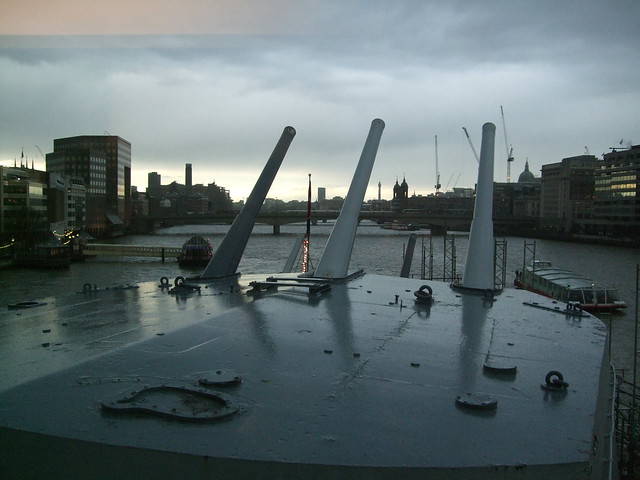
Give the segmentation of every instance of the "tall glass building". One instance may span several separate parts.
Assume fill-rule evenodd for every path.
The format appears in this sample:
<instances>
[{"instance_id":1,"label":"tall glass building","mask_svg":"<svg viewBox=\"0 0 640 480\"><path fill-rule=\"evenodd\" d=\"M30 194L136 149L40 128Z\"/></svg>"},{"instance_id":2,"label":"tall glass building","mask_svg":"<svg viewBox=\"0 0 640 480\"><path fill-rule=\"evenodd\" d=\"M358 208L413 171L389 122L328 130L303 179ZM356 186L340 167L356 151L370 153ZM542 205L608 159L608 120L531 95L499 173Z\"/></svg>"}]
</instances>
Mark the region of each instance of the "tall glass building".
<instances>
[{"instance_id":1,"label":"tall glass building","mask_svg":"<svg viewBox=\"0 0 640 480\"><path fill-rule=\"evenodd\" d=\"M590 225L592 233L609 236L619 236L640 239L640 145L634 145L627 149L615 150L604 155L596 170L595 177L594 219Z\"/></svg>"},{"instance_id":2,"label":"tall glass building","mask_svg":"<svg viewBox=\"0 0 640 480\"><path fill-rule=\"evenodd\" d=\"M87 196L87 231L93 235L102 236L121 232L129 226L131 221L131 143L118 136L105 135L101 136L82 136L54 139L54 152L46 154L47 171L84 178Z\"/></svg>"}]
</instances>

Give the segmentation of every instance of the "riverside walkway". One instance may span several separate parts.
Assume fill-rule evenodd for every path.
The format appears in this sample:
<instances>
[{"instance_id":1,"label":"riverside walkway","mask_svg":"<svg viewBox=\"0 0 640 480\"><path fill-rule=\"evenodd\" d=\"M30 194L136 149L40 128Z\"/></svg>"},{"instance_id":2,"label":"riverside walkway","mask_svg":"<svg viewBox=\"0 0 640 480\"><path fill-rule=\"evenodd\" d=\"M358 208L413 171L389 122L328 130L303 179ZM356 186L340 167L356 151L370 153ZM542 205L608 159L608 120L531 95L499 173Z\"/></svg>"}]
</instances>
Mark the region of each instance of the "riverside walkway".
<instances>
[{"instance_id":1,"label":"riverside walkway","mask_svg":"<svg viewBox=\"0 0 640 480\"><path fill-rule=\"evenodd\" d=\"M161 258L163 262L167 259L177 259L181 252L181 247L167 247L161 246L139 245L103 244L90 243L83 246L83 254L91 256L96 255L124 256L147 257L152 257Z\"/></svg>"}]
</instances>

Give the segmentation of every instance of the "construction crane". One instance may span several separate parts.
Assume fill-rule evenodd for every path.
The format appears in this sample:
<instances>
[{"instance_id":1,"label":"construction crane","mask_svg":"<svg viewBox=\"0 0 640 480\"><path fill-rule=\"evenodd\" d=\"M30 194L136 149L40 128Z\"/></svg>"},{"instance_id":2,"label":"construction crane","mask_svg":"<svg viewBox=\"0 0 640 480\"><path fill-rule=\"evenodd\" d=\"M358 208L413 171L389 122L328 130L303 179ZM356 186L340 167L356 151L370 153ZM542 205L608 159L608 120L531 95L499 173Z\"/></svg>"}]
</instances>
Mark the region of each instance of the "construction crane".
<instances>
[{"instance_id":1,"label":"construction crane","mask_svg":"<svg viewBox=\"0 0 640 480\"><path fill-rule=\"evenodd\" d=\"M45 155L38 145L36 144L35 146L39 152L44 161L46 162L46 157Z\"/></svg>"},{"instance_id":2,"label":"construction crane","mask_svg":"<svg viewBox=\"0 0 640 480\"><path fill-rule=\"evenodd\" d=\"M455 183L453 185L452 189L455 189L461 176L461 172L462 173L461 171L456 178Z\"/></svg>"},{"instance_id":3,"label":"construction crane","mask_svg":"<svg viewBox=\"0 0 640 480\"><path fill-rule=\"evenodd\" d=\"M438 152L437 135L435 135L435 153L436 175L436 182L435 189L436 187L435 195L439 195L441 186L440 181L440 175L438 163Z\"/></svg>"},{"instance_id":4,"label":"construction crane","mask_svg":"<svg viewBox=\"0 0 640 480\"><path fill-rule=\"evenodd\" d=\"M505 143L507 154L507 183L510 183L510 179L511 177L510 172L511 168L511 164L514 160L513 155L513 148L509 146L507 138L506 124L504 114L503 107L500 105L503 127L505 139Z\"/></svg>"},{"instance_id":5,"label":"construction crane","mask_svg":"<svg viewBox=\"0 0 640 480\"><path fill-rule=\"evenodd\" d=\"M453 175L452 173L445 187L445 191L447 190L450 184L452 179L453 179Z\"/></svg>"},{"instance_id":6,"label":"construction crane","mask_svg":"<svg viewBox=\"0 0 640 480\"><path fill-rule=\"evenodd\" d=\"M46 165L46 157L42 150L40 148L36 143L35 146L38 151L43 159ZM33 167L33 159L32 161L32 169Z\"/></svg>"},{"instance_id":7,"label":"construction crane","mask_svg":"<svg viewBox=\"0 0 640 480\"><path fill-rule=\"evenodd\" d=\"M479 157L477 151L476 151L468 133L466 128L464 127L462 127L463 130L466 136L471 148L478 163L479 163Z\"/></svg>"}]
</instances>

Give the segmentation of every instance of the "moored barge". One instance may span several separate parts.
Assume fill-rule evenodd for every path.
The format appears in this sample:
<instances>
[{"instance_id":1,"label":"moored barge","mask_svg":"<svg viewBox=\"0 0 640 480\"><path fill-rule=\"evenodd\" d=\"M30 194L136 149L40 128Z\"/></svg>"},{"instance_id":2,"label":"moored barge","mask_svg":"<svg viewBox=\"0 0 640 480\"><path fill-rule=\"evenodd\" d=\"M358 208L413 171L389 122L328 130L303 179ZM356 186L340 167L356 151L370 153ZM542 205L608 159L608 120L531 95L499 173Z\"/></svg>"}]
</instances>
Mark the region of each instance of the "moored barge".
<instances>
[{"instance_id":1,"label":"moored barge","mask_svg":"<svg viewBox=\"0 0 640 480\"><path fill-rule=\"evenodd\" d=\"M584 310L596 313L610 313L627 307L624 301L620 300L617 289L603 284L597 284L591 279L567 270L553 267L550 261L534 260L520 272L516 270L515 286L564 302L575 305Z\"/></svg>"}]
</instances>

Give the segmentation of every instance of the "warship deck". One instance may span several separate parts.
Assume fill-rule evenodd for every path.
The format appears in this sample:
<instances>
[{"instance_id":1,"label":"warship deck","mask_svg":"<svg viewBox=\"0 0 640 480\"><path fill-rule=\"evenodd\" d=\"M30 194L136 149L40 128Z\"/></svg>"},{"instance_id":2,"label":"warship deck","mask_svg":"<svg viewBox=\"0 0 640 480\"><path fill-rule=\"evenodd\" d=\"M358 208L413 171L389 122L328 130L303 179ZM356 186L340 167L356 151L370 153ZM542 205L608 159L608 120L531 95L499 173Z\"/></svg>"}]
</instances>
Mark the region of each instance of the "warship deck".
<instances>
[{"instance_id":1,"label":"warship deck","mask_svg":"<svg viewBox=\"0 0 640 480\"><path fill-rule=\"evenodd\" d=\"M176 296L152 281L134 289L91 291L42 301L47 304L0 314L0 364L3 370L0 399L0 470L3 478L83 478L164 478L189 477L241 478L299 476L322 478L470 478L512 478L588 478L603 465L593 465L594 451L606 448L606 425L595 428L602 436L593 438L597 413L610 407L598 404L609 379L606 352L607 331L601 321L588 314L576 315L553 301L525 291L507 289L494 298L456 291L446 284L432 281L433 305L416 304L414 293L425 281L365 274L347 282L333 282L330 289L313 295L308 287L289 286L251 293L246 281L202 283L200 290ZM230 414L223 419L202 418L216 409L193 400L202 390L218 396ZM548 372L559 371L569 387L556 391L542 389ZM147 402L147 414L105 409ZM125 399L149 387L163 387L131 401ZM164 411L166 416L153 415L153 409Z\"/></svg>"}]
</instances>

